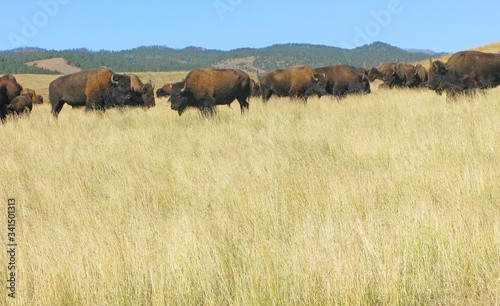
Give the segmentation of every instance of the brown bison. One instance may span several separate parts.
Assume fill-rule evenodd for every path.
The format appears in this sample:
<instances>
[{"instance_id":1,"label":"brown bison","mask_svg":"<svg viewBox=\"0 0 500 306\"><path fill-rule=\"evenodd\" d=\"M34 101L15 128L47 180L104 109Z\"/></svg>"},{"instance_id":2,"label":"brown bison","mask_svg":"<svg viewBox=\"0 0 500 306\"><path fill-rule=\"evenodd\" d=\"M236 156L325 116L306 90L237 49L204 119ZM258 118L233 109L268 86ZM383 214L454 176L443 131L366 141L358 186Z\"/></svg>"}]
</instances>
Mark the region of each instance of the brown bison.
<instances>
[{"instance_id":1,"label":"brown bison","mask_svg":"<svg viewBox=\"0 0 500 306\"><path fill-rule=\"evenodd\" d=\"M325 74L326 84L326 93L339 97L343 97L349 94L366 94L371 92L370 87L370 83L365 68L359 67L360 68L342 64L337 64L329 66L315 69L316 74Z\"/></svg>"},{"instance_id":2,"label":"brown bison","mask_svg":"<svg viewBox=\"0 0 500 306\"><path fill-rule=\"evenodd\" d=\"M35 104L43 104L43 97L40 95L36 94L36 93L33 89L25 88L21 91L21 94L28 94L30 95L32 99L32 103Z\"/></svg>"},{"instance_id":3,"label":"brown bison","mask_svg":"<svg viewBox=\"0 0 500 306\"><path fill-rule=\"evenodd\" d=\"M108 108L116 106L133 105L133 93L131 89L130 77L125 75L115 74L110 70L96 68L81 71L79 72L62 76L51 82L49 86L49 99L52 105L52 113L56 118L65 103L74 106L85 106L87 110L104 110Z\"/></svg>"},{"instance_id":4,"label":"brown bison","mask_svg":"<svg viewBox=\"0 0 500 306\"><path fill-rule=\"evenodd\" d=\"M143 84L139 77L133 74L127 74L130 78L131 88L133 92L133 96L132 100L135 101L131 104L134 106L154 107L155 105L154 87L149 83Z\"/></svg>"},{"instance_id":5,"label":"brown bison","mask_svg":"<svg viewBox=\"0 0 500 306\"><path fill-rule=\"evenodd\" d=\"M244 113L249 107L247 100L250 94L250 77L244 72L240 70L228 69L216 69L207 68L191 70L184 80L184 81L176 83L171 86L171 109L178 111L180 116L187 107L195 107L201 110L202 114L207 115L213 115L215 105L231 104L236 98L240 104L241 112Z\"/></svg>"},{"instance_id":6,"label":"brown bison","mask_svg":"<svg viewBox=\"0 0 500 306\"><path fill-rule=\"evenodd\" d=\"M296 66L284 69L274 70L263 73L260 77L262 96L264 102L267 102L273 94L283 97L283 96L303 99L305 103L308 97L313 94L320 96L327 94L326 89L326 82L325 75L316 73L314 69L306 65Z\"/></svg>"},{"instance_id":7,"label":"brown bison","mask_svg":"<svg viewBox=\"0 0 500 306\"><path fill-rule=\"evenodd\" d=\"M171 92L171 88L172 84L168 83L163 86L163 87L158 89L156 93L156 94L158 98L162 97L166 97L170 96Z\"/></svg>"},{"instance_id":8,"label":"brown bison","mask_svg":"<svg viewBox=\"0 0 500 306\"><path fill-rule=\"evenodd\" d=\"M23 113L30 113L32 109L32 98L30 94L22 94L12 99L12 100L6 107L6 109L8 114L15 114L19 115Z\"/></svg>"},{"instance_id":9,"label":"brown bison","mask_svg":"<svg viewBox=\"0 0 500 306\"><path fill-rule=\"evenodd\" d=\"M463 51L452 55L446 64L440 61L433 62L429 70L429 79L426 86L440 95L444 90L449 94L453 95L457 93L466 93L480 89L492 88L500 85L500 54L494 54L475 51Z\"/></svg>"}]
</instances>

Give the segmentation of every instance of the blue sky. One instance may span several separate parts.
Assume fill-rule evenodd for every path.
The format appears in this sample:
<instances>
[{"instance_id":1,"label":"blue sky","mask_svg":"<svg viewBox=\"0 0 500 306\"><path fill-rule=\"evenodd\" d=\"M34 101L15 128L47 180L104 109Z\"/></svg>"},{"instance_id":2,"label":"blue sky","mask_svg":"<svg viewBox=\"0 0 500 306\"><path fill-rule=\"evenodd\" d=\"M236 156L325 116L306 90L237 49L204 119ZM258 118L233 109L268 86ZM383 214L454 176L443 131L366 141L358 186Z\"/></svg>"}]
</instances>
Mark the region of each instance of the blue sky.
<instances>
[{"instance_id":1,"label":"blue sky","mask_svg":"<svg viewBox=\"0 0 500 306\"><path fill-rule=\"evenodd\" d=\"M61 0L2 0L2 34L0 38L0 50L8 50L18 47L31 46L59 50L85 47L91 50L118 50L129 49L145 45L163 45L174 48L197 46L212 49L227 50L244 47L263 47L281 43L307 43L350 48L375 41L382 41L398 47L454 52L500 40L500 0L477 1L379 0L336 1L318 0L303 1L291 0L187 0L181 1L155 0L151 1Z\"/></svg>"}]
</instances>

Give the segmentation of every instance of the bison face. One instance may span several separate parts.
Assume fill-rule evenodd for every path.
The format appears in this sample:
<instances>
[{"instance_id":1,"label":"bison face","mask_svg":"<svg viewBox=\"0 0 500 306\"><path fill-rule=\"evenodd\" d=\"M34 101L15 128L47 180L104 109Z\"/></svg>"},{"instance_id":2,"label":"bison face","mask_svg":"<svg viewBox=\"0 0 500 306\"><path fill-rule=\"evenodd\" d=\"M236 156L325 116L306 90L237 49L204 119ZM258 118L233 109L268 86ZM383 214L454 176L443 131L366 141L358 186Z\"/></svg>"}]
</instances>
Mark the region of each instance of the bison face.
<instances>
[{"instance_id":1,"label":"bison face","mask_svg":"<svg viewBox=\"0 0 500 306\"><path fill-rule=\"evenodd\" d=\"M32 100L33 100L33 103L36 104L43 104L43 97L41 95L35 94L35 95Z\"/></svg>"},{"instance_id":2,"label":"bison face","mask_svg":"<svg viewBox=\"0 0 500 306\"><path fill-rule=\"evenodd\" d=\"M429 76L428 74L429 79L426 86L431 90L435 90L437 94L441 95L443 90L442 88L442 84L444 81L446 74L447 70L443 62L439 61L435 61L429 70Z\"/></svg>"},{"instance_id":3,"label":"bison face","mask_svg":"<svg viewBox=\"0 0 500 306\"><path fill-rule=\"evenodd\" d=\"M188 106L190 106L191 102L193 99L193 95L187 85L182 82L178 82L171 86L171 95L170 99L171 103L171 109L177 111L181 115Z\"/></svg>"},{"instance_id":4,"label":"bison face","mask_svg":"<svg viewBox=\"0 0 500 306\"><path fill-rule=\"evenodd\" d=\"M374 68L369 69L368 74L369 79L372 83L375 79L379 78L380 79L384 78L383 77L383 76L379 71L377 68L373 67Z\"/></svg>"},{"instance_id":5,"label":"bison face","mask_svg":"<svg viewBox=\"0 0 500 306\"><path fill-rule=\"evenodd\" d=\"M415 69L409 69L405 74L405 78L406 80L405 85L411 88L419 86L422 81L418 73Z\"/></svg>"},{"instance_id":6,"label":"bison face","mask_svg":"<svg viewBox=\"0 0 500 306\"><path fill-rule=\"evenodd\" d=\"M126 75L117 74L113 74L109 80L108 92L109 100L105 106L106 108L111 107L116 105L121 106L133 104L133 92L131 88L130 81L130 77Z\"/></svg>"},{"instance_id":7,"label":"bison face","mask_svg":"<svg viewBox=\"0 0 500 306\"><path fill-rule=\"evenodd\" d=\"M252 97L256 97L261 96L261 85L260 81L256 82L252 82L251 87L251 95Z\"/></svg>"},{"instance_id":8,"label":"bison face","mask_svg":"<svg viewBox=\"0 0 500 306\"><path fill-rule=\"evenodd\" d=\"M150 84L148 83L143 86L141 90L141 95L144 105L145 106L149 108L150 107L154 107L155 105L154 87Z\"/></svg>"},{"instance_id":9,"label":"bison face","mask_svg":"<svg viewBox=\"0 0 500 306\"><path fill-rule=\"evenodd\" d=\"M385 84L391 88L395 86L401 86L403 83L403 81L398 74L396 70L392 69L388 70L383 79Z\"/></svg>"},{"instance_id":10,"label":"bison face","mask_svg":"<svg viewBox=\"0 0 500 306\"><path fill-rule=\"evenodd\" d=\"M439 88L442 81L442 77L438 75L430 75L429 78L428 82L426 83L426 87L432 90L435 90L439 95L440 93L439 91L438 93L438 88Z\"/></svg>"},{"instance_id":11,"label":"bison face","mask_svg":"<svg viewBox=\"0 0 500 306\"><path fill-rule=\"evenodd\" d=\"M363 94L367 94L371 93L370 82L369 78L365 75L363 75L359 77L358 81L355 86L354 91L355 92Z\"/></svg>"},{"instance_id":12,"label":"bison face","mask_svg":"<svg viewBox=\"0 0 500 306\"><path fill-rule=\"evenodd\" d=\"M305 94L307 97L311 94L315 94L319 96L320 97L324 95L327 95L327 89L326 91L327 85L328 83L326 77L325 79L325 74L314 74L311 78L310 86L306 89Z\"/></svg>"}]
</instances>

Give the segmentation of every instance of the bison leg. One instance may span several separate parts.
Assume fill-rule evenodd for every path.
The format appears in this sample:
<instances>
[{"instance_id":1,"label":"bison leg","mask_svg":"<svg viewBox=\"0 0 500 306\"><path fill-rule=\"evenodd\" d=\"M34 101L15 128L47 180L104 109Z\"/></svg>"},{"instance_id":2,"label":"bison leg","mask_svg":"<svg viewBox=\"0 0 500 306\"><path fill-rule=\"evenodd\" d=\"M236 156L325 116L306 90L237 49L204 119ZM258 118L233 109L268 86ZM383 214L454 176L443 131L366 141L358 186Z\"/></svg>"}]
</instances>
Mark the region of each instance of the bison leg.
<instances>
[{"instance_id":1,"label":"bison leg","mask_svg":"<svg viewBox=\"0 0 500 306\"><path fill-rule=\"evenodd\" d=\"M267 103L271 96L273 95L273 91L269 88L262 86L262 99L264 103Z\"/></svg>"},{"instance_id":2,"label":"bison leg","mask_svg":"<svg viewBox=\"0 0 500 306\"><path fill-rule=\"evenodd\" d=\"M305 106L307 103L308 95L302 93L298 93L296 94L292 94L290 95L292 99L293 98L300 99Z\"/></svg>"},{"instance_id":3,"label":"bison leg","mask_svg":"<svg viewBox=\"0 0 500 306\"><path fill-rule=\"evenodd\" d=\"M241 97L237 99L239 100L238 101L240 105L242 115L243 114L244 114L247 109L248 111L249 107L249 103L247 102L245 97Z\"/></svg>"},{"instance_id":4,"label":"bison leg","mask_svg":"<svg viewBox=\"0 0 500 306\"><path fill-rule=\"evenodd\" d=\"M89 98L86 104L85 111L96 110L100 110L104 112L105 110L105 104L102 98L98 97L92 97L94 98Z\"/></svg>"},{"instance_id":5,"label":"bison leg","mask_svg":"<svg viewBox=\"0 0 500 306\"><path fill-rule=\"evenodd\" d=\"M64 100L60 100L56 101L51 100L52 108L51 112L55 118L57 118L59 113L64 105L65 103L65 101Z\"/></svg>"},{"instance_id":6,"label":"bison leg","mask_svg":"<svg viewBox=\"0 0 500 306\"><path fill-rule=\"evenodd\" d=\"M200 109L203 116L208 117L212 117L214 114L215 110L213 106L209 104L205 104L207 105L203 105Z\"/></svg>"}]
</instances>

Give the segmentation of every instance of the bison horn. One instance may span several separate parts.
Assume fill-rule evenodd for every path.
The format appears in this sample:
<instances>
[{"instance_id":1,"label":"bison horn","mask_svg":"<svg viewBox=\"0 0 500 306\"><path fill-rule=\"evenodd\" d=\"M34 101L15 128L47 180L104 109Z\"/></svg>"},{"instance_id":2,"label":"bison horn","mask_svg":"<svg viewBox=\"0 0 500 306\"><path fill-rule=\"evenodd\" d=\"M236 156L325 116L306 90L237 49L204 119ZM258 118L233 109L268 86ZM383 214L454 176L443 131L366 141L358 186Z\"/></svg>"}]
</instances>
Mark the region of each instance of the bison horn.
<instances>
[{"instance_id":1,"label":"bison horn","mask_svg":"<svg viewBox=\"0 0 500 306\"><path fill-rule=\"evenodd\" d=\"M187 88L187 84L185 84L185 86L181 89L181 93L184 93L185 92Z\"/></svg>"},{"instance_id":2,"label":"bison horn","mask_svg":"<svg viewBox=\"0 0 500 306\"><path fill-rule=\"evenodd\" d=\"M118 84L118 82L114 80L114 78L115 74L113 74L110 79L111 82L115 84Z\"/></svg>"}]
</instances>

